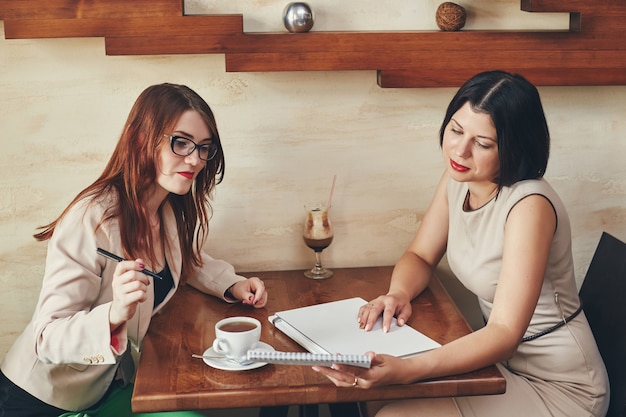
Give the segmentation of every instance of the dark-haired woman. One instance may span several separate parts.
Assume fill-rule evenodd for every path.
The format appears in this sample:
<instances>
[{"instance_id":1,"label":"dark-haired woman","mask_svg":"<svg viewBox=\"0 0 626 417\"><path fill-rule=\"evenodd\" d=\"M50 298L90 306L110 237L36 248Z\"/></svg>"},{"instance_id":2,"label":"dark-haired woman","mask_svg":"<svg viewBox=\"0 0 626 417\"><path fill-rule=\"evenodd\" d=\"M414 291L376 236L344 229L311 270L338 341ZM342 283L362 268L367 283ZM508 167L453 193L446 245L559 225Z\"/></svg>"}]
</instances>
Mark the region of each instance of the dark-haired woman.
<instances>
[{"instance_id":1,"label":"dark-haired woman","mask_svg":"<svg viewBox=\"0 0 626 417\"><path fill-rule=\"evenodd\" d=\"M141 345L153 315L161 309L184 283L229 302L242 302L258 308L266 306L267 296L263 282L255 277L247 279L236 274L233 267L224 261L213 259L201 250L207 236L211 193L224 174L224 156L214 116L209 106L197 93L184 85L162 84L149 87L143 91L134 104L113 154L100 177L77 196L57 219L43 228L35 237L42 241L48 240L46 267L39 299L31 321L5 357L0 372L0 416L22 417L45 416L131 416L130 401L134 371ZM99 248L128 260L119 262L108 259L97 252ZM145 269L156 272L160 279L141 273ZM192 416L196 413L171 413L167 415Z\"/></svg>"},{"instance_id":2,"label":"dark-haired woman","mask_svg":"<svg viewBox=\"0 0 626 417\"><path fill-rule=\"evenodd\" d=\"M540 417L605 416L609 400L606 370L578 298L572 258L570 225L564 205L543 176L548 163L550 136L537 88L520 76L497 70L475 75L459 89L449 105L439 133L445 170L431 203L411 243L394 268L388 293L375 299L359 310L359 321L367 332L382 313L384 329L388 329L395 315L398 325L403 325L411 314L411 301L426 288L433 271L445 253L452 270L461 282L477 296L486 324L483 328L439 348L408 359L401 359L370 352L374 366L369 370L340 366L334 369L315 367L339 386L365 388L390 384L399 384L472 371L495 363L507 380L506 393L502 395L400 401L387 404L369 404L372 412L383 405L377 416L421 416Z\"/></svg>"}]
</instances>

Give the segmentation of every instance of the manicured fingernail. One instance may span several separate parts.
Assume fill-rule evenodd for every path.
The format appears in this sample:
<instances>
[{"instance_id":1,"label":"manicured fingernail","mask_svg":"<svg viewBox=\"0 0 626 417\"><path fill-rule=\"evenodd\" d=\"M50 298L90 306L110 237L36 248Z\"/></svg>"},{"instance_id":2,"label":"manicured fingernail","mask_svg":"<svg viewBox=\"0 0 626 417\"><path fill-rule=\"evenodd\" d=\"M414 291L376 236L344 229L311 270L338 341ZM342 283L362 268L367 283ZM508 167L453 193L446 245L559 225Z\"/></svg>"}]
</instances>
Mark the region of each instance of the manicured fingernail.
<instances>
[{"instance_id":1,"label":"manicured fingernail","mask_svg":"<svg viewBox=\"0 0 626 417\"><path fill-rule=\"evenodd\" d=\"M140 263L139 266L142 270L143 269L145 268L145 265L142 263Z\"/></svg>"},{"instance_id":2,"label":"manicured fingernail","mask_svg":"<svg viewBox=\"0 0 626 417\"><path fill-rule=\"evenodd\" d=\"M248 301L252 301L253 297L251 294L248 298Z\"/></svg>"}]
</instances>

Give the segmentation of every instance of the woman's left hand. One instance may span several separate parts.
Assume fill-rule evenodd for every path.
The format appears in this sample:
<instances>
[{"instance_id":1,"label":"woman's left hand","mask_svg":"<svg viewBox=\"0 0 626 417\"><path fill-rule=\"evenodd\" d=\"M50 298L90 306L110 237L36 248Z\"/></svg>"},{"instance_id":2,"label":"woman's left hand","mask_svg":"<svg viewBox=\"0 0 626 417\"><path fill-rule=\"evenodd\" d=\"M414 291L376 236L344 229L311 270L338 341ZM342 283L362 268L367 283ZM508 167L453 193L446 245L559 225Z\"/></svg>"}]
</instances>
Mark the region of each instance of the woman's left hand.
<instances>
[{"instance_id":1,"label":"woman's left hand","mask_svg":"<svg viewBox=\"0 0 626 417\"><path fill-rule=\"evenodd\" d=\"M402 359L383 354L376 355L373 351L365 353L371 358L371 367L368 369L354 366L335 364L331 367L314 366L313 370L322 373L334 383L337 387L350 387L367 389L373 387L400 383L399 373L403 367Z\"/></svg>"},{"instance_id":2,"label":"woman's left hand","mask_svg":"<svg viewBox=\"0 0 626 417\"><path fill-rule=\"evenodd\" d=\"M265 290L265 286L263 281L257 277L252 277L245 280L239 281L234 284L231 289L231 292L234 297L242 301L243 304L248 304L253 306L256 308L261 308L265 306L267 302L267 293Z\"/></svg>"}]
</instances>

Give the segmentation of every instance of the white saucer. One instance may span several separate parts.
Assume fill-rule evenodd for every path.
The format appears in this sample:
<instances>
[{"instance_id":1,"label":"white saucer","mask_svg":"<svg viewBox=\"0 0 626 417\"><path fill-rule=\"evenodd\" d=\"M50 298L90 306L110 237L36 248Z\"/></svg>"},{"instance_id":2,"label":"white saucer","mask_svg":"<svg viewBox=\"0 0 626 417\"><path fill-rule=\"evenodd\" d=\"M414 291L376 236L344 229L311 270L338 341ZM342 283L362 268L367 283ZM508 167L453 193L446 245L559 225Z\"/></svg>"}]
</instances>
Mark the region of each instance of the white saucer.
<instances>
[{"instance_id":1,"label":"white saucer","mask_svg":"<svg viewBox=\"0 0 626 417\"><path fill-rule=\"evenodd\" d=\"M203 358L203 361L210 366L217 369L229 371L239 371L255 369L267 365L267 362L254 362L245 365L241 365L227 359L215 358ZM269 344L260 341L255 347L256 349L260 349L272 351L276 350ZM202 354L206 356L220 355L214 351L212 347L210 347Z\"/></svg>"}]
</instances>

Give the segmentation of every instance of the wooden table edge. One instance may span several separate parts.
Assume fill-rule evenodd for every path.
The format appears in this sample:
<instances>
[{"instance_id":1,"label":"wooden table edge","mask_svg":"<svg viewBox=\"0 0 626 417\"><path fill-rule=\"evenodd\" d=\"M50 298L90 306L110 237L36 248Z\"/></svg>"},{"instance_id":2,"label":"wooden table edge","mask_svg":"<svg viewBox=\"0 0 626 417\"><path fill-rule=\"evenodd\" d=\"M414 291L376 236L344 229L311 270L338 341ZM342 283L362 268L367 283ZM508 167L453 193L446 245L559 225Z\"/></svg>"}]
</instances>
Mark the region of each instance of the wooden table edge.
<instances>
[{"instance_id":1,"label":"wooden table edge","mask_svg":"<svg viewBox=\"0 0 626 417\"><path fill-rule=\"evenodd\" d=\"M175 407L165 394L161 402L156 394L145 396L133 394L132 404L133 412L145 413L149 412L212 409L247 408L308 404L321 404L351 402L362 402L384 400L398 400L416 398L415 386L420 385L420 394L429 398L446 397L457 397L483 395L496 395L503 394L506 390L506 384L504 378L496 374L497 370L494 365L484 369L494 368L494 376L485 378L478 390L475 384L460 380L454 388L446 389L434 388L438 381L421 381L417 383L398 386L394 386L394 390L389 390L384 387L370 389L348 388L338 388L336 392L323 395L327 390L322 389L317 385L293 387L286 387L280 390L260 387L255 389L239 390L227 390L223 392L218 401L210 394L204 395L196 393L178 394ZM232 401L228 401L228 397L232 397ZM288 397L288 401L281 400Z\"/></svg>"}]
</instances>

